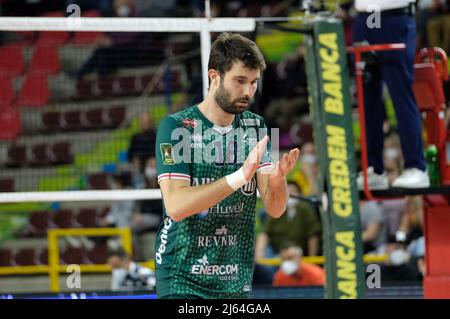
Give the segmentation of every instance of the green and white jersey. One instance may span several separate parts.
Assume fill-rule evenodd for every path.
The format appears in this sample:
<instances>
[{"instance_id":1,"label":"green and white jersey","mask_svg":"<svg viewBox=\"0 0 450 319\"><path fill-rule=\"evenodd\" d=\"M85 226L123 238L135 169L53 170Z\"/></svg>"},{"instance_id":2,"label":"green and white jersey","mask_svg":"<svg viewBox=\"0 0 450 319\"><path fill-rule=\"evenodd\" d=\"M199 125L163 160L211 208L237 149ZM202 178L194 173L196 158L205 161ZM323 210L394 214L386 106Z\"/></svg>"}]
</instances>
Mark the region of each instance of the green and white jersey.
<instances>
[{"instance_id":1,"label":"green and white jersey","mask_svg":"<svg viewBox=\"0 0 450 319\"><path fill-rule=\"evenodd\" d=\"M157 293L159 297L175 294L190 294L205 298L246 298L250 296L253 272L255 212L257 183L255 174L252 180L216 205L204 211L178 222L173 221L164 210L164 221L158 229L155 250ZM179 179L189 181L191 186L208 184L236 171L241 167L249 152L268 131L262 118L248 111L235 116L233 124L228 127L219 127L210 122L200 111L196 105L164 118L158 129L156 145L158 181L169 179ZM259 171L273 167L269 143L258 168Z\"/></svg>"}]
</instances>

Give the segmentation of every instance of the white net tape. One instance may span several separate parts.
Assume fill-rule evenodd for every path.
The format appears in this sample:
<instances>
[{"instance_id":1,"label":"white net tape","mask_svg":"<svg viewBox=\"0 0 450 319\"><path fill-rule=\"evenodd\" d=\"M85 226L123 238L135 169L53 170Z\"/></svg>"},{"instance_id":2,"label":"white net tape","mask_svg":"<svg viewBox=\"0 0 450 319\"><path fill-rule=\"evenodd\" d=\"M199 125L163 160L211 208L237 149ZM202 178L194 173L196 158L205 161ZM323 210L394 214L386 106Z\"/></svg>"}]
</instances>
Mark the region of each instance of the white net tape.
<instances>
[{"instance_id":1,"label":"white net tape","mask_svg":"<svg viewBox=\"0 0 450 319\"><path fill-rule=\"evenodd\" d=\"M213 19L199 18L88 18L78 17L56 18L28 17L24 19L23 17L0 17L0 30L5 31L93 31L116 32L200 32L206 28L212 32L234 31L237 32L249 32L255 30L255 19L251 18L217 18Z\"/></svg>"}]
</instances>

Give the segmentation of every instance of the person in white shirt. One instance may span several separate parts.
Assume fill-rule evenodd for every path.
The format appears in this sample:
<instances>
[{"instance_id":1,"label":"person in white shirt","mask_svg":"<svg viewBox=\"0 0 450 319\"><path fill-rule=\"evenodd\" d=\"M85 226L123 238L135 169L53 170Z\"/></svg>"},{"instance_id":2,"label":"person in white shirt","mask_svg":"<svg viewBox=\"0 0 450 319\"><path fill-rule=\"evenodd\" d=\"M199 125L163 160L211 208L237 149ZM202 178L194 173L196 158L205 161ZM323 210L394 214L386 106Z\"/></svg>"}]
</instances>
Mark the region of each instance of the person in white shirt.
<instances>
[{"instance_id":1,"label":"person in white shirt","mask_svg":"<svg viewBox=\"0 0 450 319\"><path fill-rule=\"evenodd\" d=\"M366 136L368 155L368 175L369 189L384 189L388 187L388 182L383 163L383 147L384 143L383 124L385 117L384 106L382 102L382 93L383 83L386 84L393 102L398 124L397 128L400 138L404 161L404 169L401 175L392 182L392 187L407 188L424 188L430 185L429 178L426 172L426 165L421 130L421 118L412 89L413 75L413 67L416 50L416 27L414 17L414 6L410 0L355 0L355 7L358 12L353 28L353 41L355 46L362 43L377 44L402 43L406 44L406 49L393 51L376 51L376 67L372 67L371 75L364 84L364 98L367 136ZM363 178L361 173L357 179L358 187L363 188ZM377 14L379 19L375 22Z\"/></svg>"},{"instance_id":2,"label":"person in white shirt","mask_svg":"<svg viewBox=\"0 0 450 319\"><path fill-rule=\"evenodd\" d=\"M122 249L121 248L111 251L108 255L108 264L112 267L111 280L111 291L148 290L154 290L156 283L154 272L150 269L139 265L133 261L129 255Z\"/></svg>"}]
</instances>

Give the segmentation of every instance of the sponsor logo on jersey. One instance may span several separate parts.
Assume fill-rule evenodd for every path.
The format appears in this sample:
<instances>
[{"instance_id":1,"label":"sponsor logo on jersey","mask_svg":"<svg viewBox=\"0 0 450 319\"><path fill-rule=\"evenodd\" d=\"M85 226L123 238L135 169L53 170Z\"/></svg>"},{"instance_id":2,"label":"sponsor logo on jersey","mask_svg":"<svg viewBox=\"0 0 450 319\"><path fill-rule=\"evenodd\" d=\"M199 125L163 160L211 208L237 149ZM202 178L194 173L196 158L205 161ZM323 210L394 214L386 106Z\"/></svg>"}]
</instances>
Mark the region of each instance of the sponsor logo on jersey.
<instances>
[{"instance_id":1,"label":"sponsor logo on jersey","mask_svg":"<svg viewBox=\"0 0 450 319\"><path fill-rule=\"evenodd\" d=\"M219 204L218 204L214 206L209 209L209 213L214 214L219 214L224 217L235 217L239 215L243 212L244 208L244 202L240 202L238 203L233 205L227 206L223 206Z\"/></svg>"},{"instance_id":2,"label":"sponsor logo on jersey","mask_svg":"<svg viewBox=\"0 0 450 319\"><path fill-rule=\"evenodd\" d=\"M234 280L238 279L238 264L216 265L211 265L206 254L203 257L197 260L197 264L193 265L192 264L191 273L196 275L217 276L221 280Z\"/></svg>"},{"instance_id":3,"label":"sponsor logo on jersey","mask_svg":"<svg viewBox=\"0 0 450 319\"><path fill-rule=\"evenodd\" d=\"M202 148L206 147L205 143L203 143L203 138L201 134L199 133L195 133L191 135L191 142L190 144L191 148Z\"/></svg>"},{"instance_id":4,"label":"sponsor logo on jersey","mask_svg":"<svg viewBox=\"0 0 450 319\"><path fill-rule=\"evenodd\" d=\"M242 141L246 144L250 145L254 145L258 142L258 138L256 137L248 137L250 136L246 133L244 133L244 135L242 137Z\"/></svg>"},{"instance_id":5,"label":"sponsor logo on jersey","mask_svg":"<svg viewBox=\"0 0 450 319\"><path fill-rule=\"evenodd\" d=\"M166 165L174 165L175 163L172 146L170 143L161 143L160 146L161 155L163 164Z\"/></svg>"},{"instance_id":6,"label":"sponsor logo on jersey","mask_svg":"<svg viewBox=\"0 0 450 319\"><path fill-rule=\"evenodd\" d=\"M228 234L228 230L225 225L220 228L217 228L214 235L198 236L197 241L197 247L220 247L233 246L237 245L237 235Z\"/></svg>"},{"instance_id":7,"label":"sponsor logo on jersey","mask_svg":"<svg viewBox=\"0 0 450 319\"><path fill-rule=\"evenodd\" d=\"M155 256L156 261L158 264L162 264L162 255L165 251L168 240L168 231L174 222L168 217L167 216L164 220L164 226L161 232L160 237L160 244L156 253Z\"/></svg>"},{"instance_id":8,"label":"sponsor logo on jersey","mask_svg":"<svg viewBox=\"0 0 450 319\"><path fill-rule=\"evenodd\" d=\"M189 119L185 118L186 119L182 119L184 120L182 121L185 128L191 127L193 128L197 127L198 123L197 120L193 119Z\"/></svg>"},{"instance_id":9,"label":"sponsor logo on jersey","mask_svg":"<svg viewBox=\"0 0 450 319\"><path fill-rule=\"evenodd\" d=\"M250 196L254 194L256 189L256 180L254 176L251 181L241 187L241 192L246 196Z\"/></svg>"}]
</instances>

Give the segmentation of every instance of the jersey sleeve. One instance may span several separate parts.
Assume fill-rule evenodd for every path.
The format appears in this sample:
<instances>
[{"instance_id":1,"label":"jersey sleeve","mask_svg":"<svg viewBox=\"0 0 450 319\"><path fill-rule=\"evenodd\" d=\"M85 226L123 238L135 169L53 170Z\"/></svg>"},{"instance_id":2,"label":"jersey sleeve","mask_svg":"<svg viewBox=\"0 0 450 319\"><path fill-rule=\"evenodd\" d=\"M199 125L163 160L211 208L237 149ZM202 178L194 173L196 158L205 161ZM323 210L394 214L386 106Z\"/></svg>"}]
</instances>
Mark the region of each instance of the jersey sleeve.
<instances>
[{"instance_id":1,"label":"jersey sleeve","mask_svg":"<svg viewBox=\"0 0 450 319\"><path fill-rule=\"evenodd\" d=\"M168 115L161 123L158 129L155 146L156 162L157 166L158 182L159 183L163 180L174 179L191 181L190 164L183 159L183 147L178 154L179 147L179 143L188 142L182 140L182 135L174 134L181 139L172 140L172 132L178 128L175 119Z\"/></svg>"},{"instance_id":2,"label":"jersey sleeve","mask_svg":"<svg viewBox=\"0 0 450 319\"><path fill-rule=\"evenodd\" d=\"M275 165L274 164L272 159L271 150L271 140L269 140L266 147L266 151L263 153L260 164L257 170L258 173L268 170L269 170L273 169ZM266 133L270 137L268 129L263 119L261 118L260 117L259 138L260 139L262 139Z\"/></svg>"}]
</instances>

